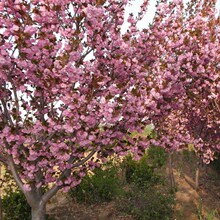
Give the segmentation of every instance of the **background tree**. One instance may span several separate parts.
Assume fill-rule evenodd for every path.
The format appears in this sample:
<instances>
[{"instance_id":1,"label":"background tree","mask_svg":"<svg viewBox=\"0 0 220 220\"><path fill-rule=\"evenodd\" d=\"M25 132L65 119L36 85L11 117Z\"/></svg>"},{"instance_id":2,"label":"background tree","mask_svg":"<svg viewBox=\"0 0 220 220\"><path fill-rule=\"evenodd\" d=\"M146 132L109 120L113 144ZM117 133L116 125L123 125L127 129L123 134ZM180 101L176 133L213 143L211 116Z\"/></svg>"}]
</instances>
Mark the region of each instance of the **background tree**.
<instances>
[{"instance_id":1,"label":"background tree","mask_svg":"<svg viewBox=\"0 0 220 220\"><path fill-rule=\"evenodd\" d=\"M143 34L142 41L148 39L154 39L155 48L153 65L150 68L149 82L150 80L152 85L149 89L148 99L145 104L152 113L151 118L156 128L161 143L166 149L168 144L172 149L180 149L183 143L194 143L197 151L201 151L204 159L207 158L211 159L211 155L208 151L212 149L218 151L219 145L219 91L219 17L216 11L216 1L191 1L186 8L181 0L159 4L157 8L157 14L151 27L150 32L147 29L147 34ZM147 43L152 45L151 41ZM155 100L152 104L151 100Z\"/></svg>"},{"instance_id":2,"label":"background tree","mask_svg":"<svg viewBox=\"0 0 220 220\"><path fill-rule=\"evenodd\" d=\"M216 10L216 1L191 1L185 6L181 0L158 4L156 16L150 30L146 30L142 37L142 41L147 41L146 46L147 51L147 45L154 43L155 47L153 63L150 68L150 73L149 80L152 86L148 88L149 94L146 104L148 111L152 113L150 117L157 131L158 141L153 140L153 143L163 147L171 152L185 147L189 144L194 144L195 150L198 156L202 158L206 163L213 159L214 152L219 152L220 130L219 122L220 114L219 108L220 102L220 79L219 62L220 52L219 41L220 37L219 28L219 15Z\"/></svg>"},{"instance_id":3,"label":"background tree","mask_svg":"<svg viewBox=\"0 0 220 220\"><path fill-rule=\"evenodd\" d=\"M17 184L23 192L32 209L32 219L39 220L45 220L45 207L48 200L61 188L67 190L77 185L88 170L93 169L108 156L114 153L119 154L131 149L133 153L138 154L149 144L143 141L138 144L133 142L129 135L133 130L140 131L149 121L145 119L146 111L142 106L144 102L144 96L140 96L141 90L147 84L139 67L132 43L132 39L124 40L121 36L120 30L124 20L124 11L127 1L80 1L52 1L48 0L34 1L9 0L0 2L0 29L1 33L0 54L0 159L8 168ZM127 142L133 143L132 150Z\"/></svg>"}]
</instances>

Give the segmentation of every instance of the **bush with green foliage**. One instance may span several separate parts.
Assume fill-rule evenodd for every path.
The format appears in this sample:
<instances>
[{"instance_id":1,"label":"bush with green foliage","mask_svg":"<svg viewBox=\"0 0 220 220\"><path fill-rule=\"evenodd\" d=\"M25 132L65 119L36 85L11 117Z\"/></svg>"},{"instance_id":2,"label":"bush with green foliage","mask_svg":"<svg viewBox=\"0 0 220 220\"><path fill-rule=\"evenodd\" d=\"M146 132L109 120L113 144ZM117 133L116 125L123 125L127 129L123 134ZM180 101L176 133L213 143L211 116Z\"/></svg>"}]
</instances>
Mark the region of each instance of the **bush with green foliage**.
<instances>
[{"instance_id":1,"label":"bush with green foliage","mask_svg":"<svg viewBox=\"0 0 220 220\"><path fill-rule=\"evenodd\" d=\"M93 203L97 203L101 202L110 201L123 193L122 185L120 180L118 176L118 167L113 165L114 164L110 163L108 164L103 166L99 168L94 169L93 174L89 174L84 177L81 183L77 186L70 190L70 193L69 193L72 198L76 199L77 202L82 202L91 204Z\"/></svg>"},{"instance_id":2,"label":"bush with green foliage","mask_svg":"<svg viewBox=\"0 0 220 220\"><path fill-rule=\"evenodd\" d=\"M136 169L137 165L137 161L134 161L133 157L131 156L133 155L130 155L126 156L121 164L122 169L125 171L125 179L127 183L131 183L133 181L132 178L133 175Z\"/></svg>"},{"instance_id":3,"label":"bush with green foliage","mask_svg":"<svg viewBox=\"0 0 220 220\"><path fill-rule=\"evenodd\" d=\"M31 209L27 202L25 197L23 193L21 191L15 190L17 191L8 190L2 200L2 206L4 215L3 220L29 220L29 219L31 220Z\"/></svg>"},{"instance_id":4,"label":"bush with green foliage","mask_svg":"<svg viewBox=\"0 0 220 220\"><path fill-rule=\"evenodd\" d=\"M188 162L192 162L196 160L195 159L196 155L194 150L190 149L183 149L182 152L183 159Z\"/></svg>"},{"instance_id":5,"label":"bush with green foliage","mask_svg":"<svg viewBox=\"0 0 220 220\"><path fill-rule=\"evenodd\" d=\"M165 165L167 161L168 155L164 148L156 146L151 146L147 151L147 157L150 164L155 168L159 168Z\"/></svg>"},{"instance_id":6,"label":"bush with green foliage","mask_svg":"<svg viewBox=\"0 0 220 220\"><path fill-rule=\"evenodd\" d=\"M130 189L124 197L120 199L118 205L119 211L132 216L135 220L167 220L172 219L173 212L173 208L175 203L174 199L174 195L167 193L163 193L154 188L147 188L143 191L142 191L137 187L132 187L134 188Z\"/></svg>"},{"instance_id":7,"label":"bush with green foliage","mask_svg":"<svg viewBox=\"0 0 220 220\"><path fill-rule=\"evenodd\" d=\"M210 165L211 165L211 167L219 173L220 173L220 153L215 152L217 153L215 153L215 157L214 161L212 161Z\"/></svg>"},{"instance_id":8,"label":"bush with green foliage","mask_svg":"<svg viewBox=\"0 0 220 220\"><path fill-rule=\"evenodd\" d=\"M146 185L151 185L156 183L160 180L159 176L154 173L154 167L148 164L148 156L146 153L139 161L135 161L132 157L131 155L127 156L122 163L122 168L125 169L125 174L126 182L129 183L133 183L139 186L140 187L146 187Z\"/></svg>"}]
</instances>

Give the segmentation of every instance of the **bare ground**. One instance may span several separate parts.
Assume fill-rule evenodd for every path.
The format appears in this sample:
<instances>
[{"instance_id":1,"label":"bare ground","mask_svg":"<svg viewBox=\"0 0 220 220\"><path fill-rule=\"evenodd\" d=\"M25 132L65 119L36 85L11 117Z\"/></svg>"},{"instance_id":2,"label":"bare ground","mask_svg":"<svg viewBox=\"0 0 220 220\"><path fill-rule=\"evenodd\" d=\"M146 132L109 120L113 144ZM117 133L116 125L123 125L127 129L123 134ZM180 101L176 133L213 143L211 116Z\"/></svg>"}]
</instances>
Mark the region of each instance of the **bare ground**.
<instances>
[{"instance_id":1,"label":"bare ground","mask_svg":"<svg viewBox=\"0 0 220 220\"><path fill-rule=\"evenodd\" d=\"M187 160L182 155L181 158L178 154L178 160L174 157L174 173L177 184L176 200L175 215L174 219L179 220L216 220L220 219L220 175L215 171L208 165L203 165L200 169L199 187L198 190L195 190L195 176L196 166L195 157L191 156Z\"/></svg>"}]
</instances>

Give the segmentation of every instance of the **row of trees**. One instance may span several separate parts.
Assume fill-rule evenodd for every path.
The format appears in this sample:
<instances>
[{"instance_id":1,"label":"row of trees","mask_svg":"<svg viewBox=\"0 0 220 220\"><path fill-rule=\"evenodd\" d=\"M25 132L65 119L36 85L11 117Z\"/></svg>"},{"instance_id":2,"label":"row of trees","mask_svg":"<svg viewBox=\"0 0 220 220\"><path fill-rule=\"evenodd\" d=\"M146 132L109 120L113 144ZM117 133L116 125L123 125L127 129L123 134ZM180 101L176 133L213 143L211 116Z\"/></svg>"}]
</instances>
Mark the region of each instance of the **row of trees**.
<instances>
[{"instance_id":1,"label":"row of trees","mask_svg":"<svg viewBox=\"0 0 220 220\"><path fill-rule=\"evenodd\" d=\"M32 220L44 220L46 203L60 189L68 190L79 183L88 170L93 169L113 154L122 155L129 151L139 157L150 144L158 145L170 151L178 150L189 144L194 144L196 150L206 162L213 158L214 152L220 150L220 112L219 17L216 11L215 0L191 1L185 6L182 0L158 1L156 14L152 23L145 30L138 30L136 24L147 12L148 0L144 1L137 16L129 15L128 19L129 27L126 33L121 34L121 28L124 21L124 11L130 1L104 0L69 1L71 0L55 1L48 0L34 1L9 0L0 2L0 161L5 164L25 196L32 209ZM153 124L157 134L154 138L130 135L133 131L141 132L148 124Z\"/></svg>"}]
</instances>

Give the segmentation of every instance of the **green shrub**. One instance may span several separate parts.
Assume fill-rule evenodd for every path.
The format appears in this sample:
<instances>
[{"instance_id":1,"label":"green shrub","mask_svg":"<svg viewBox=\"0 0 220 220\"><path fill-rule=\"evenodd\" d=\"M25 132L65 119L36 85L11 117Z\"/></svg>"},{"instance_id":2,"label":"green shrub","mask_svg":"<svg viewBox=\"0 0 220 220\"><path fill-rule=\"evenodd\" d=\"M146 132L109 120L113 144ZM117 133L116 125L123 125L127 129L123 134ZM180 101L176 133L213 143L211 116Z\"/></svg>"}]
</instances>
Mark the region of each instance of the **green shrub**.
<instances>
[{"instance_id":1,"label":"green shrub","mask_svg":"<svg viewBox=\"0 0 220 220\"><path fill-rule=\"evenodd\" d=\"M22 220L20 219L29 220L29 219L31 220L31 209L26 200L24 194L20 191L17 190L13 192L12 190L9 190L2 200L2 205L4 216L3 220Z\"/></svg>"},{"instance_id":2,"label":"green shrub","mask_svg":"<svg viewBox=\"0 0 220 220\"><path fill-rule=\"evenodd\" d=\"M125 157L121 165L122 169L125 170L125 179L127 183L129 183L133 182L133 179L132 178L137 166L137 161L134 161L132 156L130 155L129 155Z\"/></svg>"},{"instance_id":3,"label":"green shrub","mask_svg":"<svg viewBox=\"0 0 220 220\"><path fill-rule=\"evenodd\" d=\"M213 160L210 164L212 168L218 172L220 172L220 153L218 153L216 152L214 156L215 157L214 162Z\"/></svg>"},{"instance_id":4,"label":"green shrub","mask_svg":"<svg viewBox=\"0 0 220 220\"><path fill-rule=\"evenodd\" d=\"M157 191L155 188L147 188L143 191L142 192L139 188L135 187L128 191L125 197L121 198L119 201L118 207L120 212L131 215L136 220L168 220L172 218L174 206L174 196L170 194Z\"/></svg>"},{"instance_id":5,"label":"green shrub","mask_svg":"<svg viewBox=\"0 0 220 220\"><path fill-rule=\"evenodd\" d=\"M70 195L71 197L76 199L77 202L83 202L91 204L92 203L97 203L106 201L110 201L123 192L122 186L118 176L118 168L112 164L108 164L106 167L106 165L95 169L93 174L87 175L85 176L80 184L74 188L70 190Z\"/></svg>"},{"instance_id":6,"label":"green shrub","mask_svg":"<svg viewBox=\"0 0 220 220\"><path fill-rule=\"evenodd\" d=\"M151 165L155 168L159 168L165 165L167 161L168 155L164 148L156 146L151 146L147 151L148 160Z\"/></svg>"},{"instance_id":7,"label":"green shrub","mask_svg":"<svg viewBox=\"0 0 220 220\"><path fill-rule=\"evenodd\" d=\"M183 159L188 162L193 162L195 159L195 155L196 157L195 152L196 151L189 149L183 149L182 151Z\"/></svg>"},{"instance_id":8,"label":"green shrub","mask_svg":"<svg viewBox=\"0 0 220 220\"><path fill-rule=\"evenodd\" d=\"M139 186L140 187L146 187L147 185L151 185L156 183L160 180L159 176L154 173L154 168L148 164L148 159L147 161L148 156L146 155L145 155L138 161L134 161L131 155L130 155L126 157L122 163L122 166L125 170L125 174L126 182L129 183L133 183Z\"/></svg>"}]
</instances>

